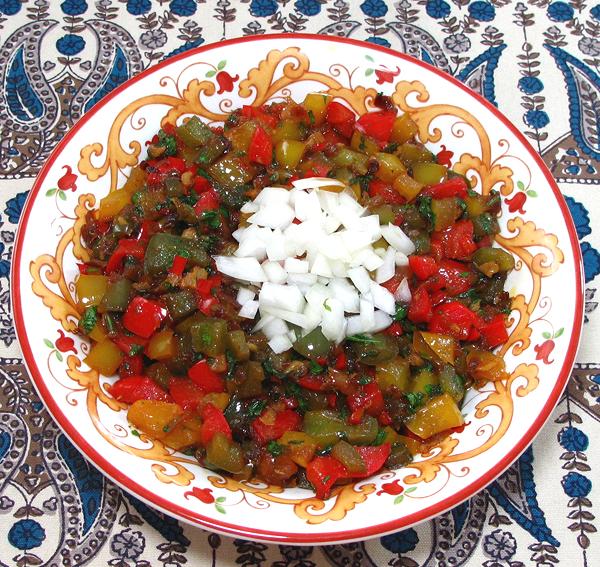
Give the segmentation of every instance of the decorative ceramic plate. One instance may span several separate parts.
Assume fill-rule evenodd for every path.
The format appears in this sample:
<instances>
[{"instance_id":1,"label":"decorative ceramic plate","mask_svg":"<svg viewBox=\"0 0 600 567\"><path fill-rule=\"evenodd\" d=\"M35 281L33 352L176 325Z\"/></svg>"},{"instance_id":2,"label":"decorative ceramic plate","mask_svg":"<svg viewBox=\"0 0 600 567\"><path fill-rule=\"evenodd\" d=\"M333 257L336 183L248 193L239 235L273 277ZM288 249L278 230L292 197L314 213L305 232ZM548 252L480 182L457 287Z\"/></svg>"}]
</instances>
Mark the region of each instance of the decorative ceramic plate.
<instances>
[{"instance_id":1,"label":"decorative ceramic plate","mask_svg":"<svg viewBox=\"0 0 600 567\"><path fill-rule=\"evenodd\" d=\"M281 35L228 41L191 51L152 68L119 87L91 109L63 139L39 175L26 204L16 244L12 284L15 322L26 363L43 401L69 438L89 460L126 490L179 519L220 532L247 538L290 543L329 543L361 539L398 530L441 513L468 498L498 476L529 445L550 414L567 382L578 344L582 321L582 265L575 231L563 198L543 163L515 128L491 105L458 82L427 65L387 49L353 41L311 36ZM145 155L144 143L166 122L176 122L192 112L216 123L242 104L258 105L290 96L300 102L308 92L321 91L344 101L360 115L368 110L378 90L392 97L398 107L418 124L420 139L437 152L444 147L453 153L453 169L468 176L480 192L498 188L502 197L501 234L496 241L516 257L516 268L507 281L512 299L510 338L501 350L510 372L510 379L470 392L463 409L468 425L405 468L337 488L329 500L320 501L311 492L235 481L202 468L191 458L131 431L123 404L111 398L104 386L114 379L101 376L81 362L90 346L75 333L80 314L73 292L78 263L88 260L80 238L85 215L107 193L122 185L132 167Z\"/></svg>"}]
</instances>

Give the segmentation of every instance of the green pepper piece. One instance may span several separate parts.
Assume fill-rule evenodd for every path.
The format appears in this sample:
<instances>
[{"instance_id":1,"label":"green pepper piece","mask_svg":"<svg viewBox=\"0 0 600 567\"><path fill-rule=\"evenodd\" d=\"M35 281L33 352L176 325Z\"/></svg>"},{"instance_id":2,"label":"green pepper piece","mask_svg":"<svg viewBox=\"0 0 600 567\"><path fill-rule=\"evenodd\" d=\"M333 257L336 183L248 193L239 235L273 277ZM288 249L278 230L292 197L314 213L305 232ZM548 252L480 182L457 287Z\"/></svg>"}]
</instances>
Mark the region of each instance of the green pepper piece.
<instances>
[{"instance_id":1,"label":"green pepper piece","mask_svg":"<svg viewBox=\"0 0 600 567\"><path fill-rule=\"evenodd\" d=\"M450 365L444 365L439 375L439 381L442 391L448 394L458 403L462 400L465 394L465 387L463 378L457 374L454 368Z\"/></svg>"},{"instance_id":2,"label":"green pepper piece","mask_svg":"<svg viewBox=\"0 0 600 567\"><path fill-rule=\"evenodd\" d=\"M206 460L214 467L232 473L239 473L244 469L246 462L244 453L242 449L238 444L231 441L222 433L215 433L207 447L206 456Z\"/></svg>"},{"instance_id":3,"label":"green pepper piece","mask_svg":"<svg viewBox=\"0 0 600 567\"><path fill-rule=\"evenodd\" d=\"M347 426L346 435L348 442L354 445L371 445L376 439L379 429L379 425L377 419L369 415L366 415L360 424Z\"/></svg>"},{"instance_id":4,"label":"green pepper piece","mask_svg":"<svg viewBox=\"0 0 600 567\"><path fill-rule=\"evenodd\" d=\"M234 330L227 334L227 347L232 353L236 360L241 361L245 361L249 359L250 353L245 334L243 330Z\"/></svg>"},{"instance_id":5,"label":"green pepper piece","mask_svg":"<svg viewBox=\"0 0 600 567\"><path fill-rule=\"evenodd\" d=\"M202 245L198 242L178 236L166 233L160 233L152 235L147 247L144 259L144 269L146 273L152 276L156 276L166 272L171 268L175 255L185 256L188 260L188 265L192 266L196 265L203 266L207 266L210 261L210 257Z\"/></svg>"},{"instance_id":6,"label":"green pepper piece","mask_svg":"<svg viewBox=\"0 0 600 567\"><path fill-rule=\"evenodd\" d=\"M474 233L475 238L478 240L487 235L494 235L499 233L499 224L496 216L486 212L478 216L473 219Z\"/></svg>"},{"instance_id":7,"label":"green pepper piece","mask_svg":"<svg viewBox=\"0 0 600 567\"><path fill-rule=\"evenodd\" d=\"M358 451L352 445L342 439L332 448L331 455L343 464L350 473L358 474L366 472L366 464Z\"/></svg>"},{"instance_id":8,"label":"green pepper piece","mask_svg":"<svg viewBox=\"0 0 600 567\"><path fill-rule=\"evenodd\" d=\"M380 225L386 225L389 223L393 223L394 219L396 218L396 214L390 205L382 205L373 209L372 210L372 214L375 214L379 216L379 221Z\"/></svg>"},{"instance_id":9,"label":"green pepper piece","mask_svg":"<svg viewBox=\"0 0 600 567\"><path fill-rule=\"evenodd\" d=\"M303 427L303 431L309 435L314 437L320 447L324 447L328 445L332 445L345 436L350 428L338 413L330 410L311 410L304 413Z\"/></svg>"},{"instance_id":10,"label":"green pepper piece","mask_svg":"<svg viewBox=\"0 0 600 567\"><path fill-rule=\"evenodd\" d=\"M193 350L207 356L214 357L223 354L226 349L227 324L224 320L215 318L206 318L204 321L198 322L192 325L189 331Z\"/></svg>"},{"instance_id":11,"label":"green pepper piece","mask_svg":"<svg viewBox=\"0 0 600 567\"><path fill-rule=\"evenodd\" d=\"M485 265L494 264L496 269L492 273L507 272L513 269L515 264L513 256L499 248L491 247L483 247L476 250L472 257L473 261L480 270L487 275L488 275L486 270L482 269Z\"/></svg>"},{"instance_id":12,"label":"green pepper piece","mask_svg":"<svg viewBox=\"0 0 600 567\"><path fill-rule=\"evenodd\" d=\"M462 210L458 204L458 200L454 197L448 197L450 198L434 199L431 200L431 209L434 219L434 230L439 231L451 226L461 214Z\"/></svg>"},{"instance_id":13,"label":"green pepper piece","mask_svg":"<svg viewBox=\"0 0 600 567\"><path fill-rule=\"evenodd\" d=\"M150 365L146 370L146 375L164 389L168 389L169 382L171 377L171 373L165 364L160 362Z\"/></svg>"},{"instance_id":14,"label":"green pepper piece","mask_svg":"<svg viewBox=\"0 0 600 567\"><path fill-rule=\"evenodd\" d=\"M369 365L377 365L383 363L392 359L398 355L399 350L397 342L391 337L383 334L375 334L367 341L353 342L352 345L354 352L360 362Z\"/></svg>"},{"instance_id":15,"label":"green pepper piece","mask_svg":"<svg viewBox=\"0 0 600 567\"><path fill-rule=\"evenodd\" d=\"M392 445L391 452L385 464L385 468L392 470L400 468L406 465L413 461L413 456L405 444L401 442L397 442Z\"/></svg>"},{"instance_id":16,"label":"green pepper piece","mask_svg":"<svg viewBox=\"0 0 600 567\"><path fill-rule=\"evenodd\" d=\"M189 289L185 289L178 292L165 294L164 298L170 315L174 321L178 321L190 315L196 311L197 307L197 295L195 291Z\"/></svg>"},{"instance_id":17,"label":"green pepper piece","mask_svg":"<svg viewBox=\"0 0 600 567\"><path fill-rule=\"evenodd\" d=\"M255 168L247 160L231 155L227 155L210 166L207 171L211 178L224 190L230 190L247 183L251 182L254 176Z\"/></svg>"},{"instance_id":18,"label":"green pepper piece","mask_svg":"<svg viewBox=\"0 0 600 567\"><path fill-rule=\"evenodd\" d=\"M182 336L175 334L175 351L171 359L168 359L165 363L167 367L173 374L182 375L187 374L187 370L194 364L194 353L189 336Z\"/></svg>"},{"instance_id":19,"label":"green pepper piece","mask_svg":"<svg viewBox=\"0 0 600 567\"><path fill-rule=\"evenodd\" d=\"M211 142L202 147L197 158L197 162L202 166L207 166L211 164L225 153L229 146L228 140L222 136L215 136Z\"/></svg>"},{"instance_id":20,"label":"green pepper piece","mask_svg":"<svg viewBox=\"0 0 600 567\"><path fill-rule=\"evenodd\" d=\"M206 144L215 136L207 125L201 121L198 117L194 116L188 120L188 121L177 128L177 135L187 146L192 147L202 146Z\"/></svg>"},{"instance_id":21,"label":"green pepper piece","mask_svg":"<svg viewBox=\"0 0 600 567\"><path fill-rule=\"evenodd\" d=\"M306 358L314 360L328 355L331 345L328 339L323 334L319 326L312 331L303 337L297 340L293 345L294 350Z\"/></svg>"},{"instance_id":22,"label":"green pepper piece","mask_svg":"<svg viewBox=\"0 0 600 567\"><path fill-rule=\"evenodd\" d=\"M431 162L434 157L432 153L421 145L412 143L405 143L400 145L395 154L402 160L405 165L410 165L419 162Z\"/></svg>"},{"instance_id":23,"label":"green pepper piece","mask_svg":"<svg viewBox=\"0 0 600 567\"><path fill-rule=\"evenodd\" d=\"M110 283L99 305L98 310L101 314L109 311L124 312L128 306L131 294L132 284L128 279L123 278Z\"/></svg>"},{"instance_id":24,"label":"green pepper piece","mask_svg":"<svg viewBox=\"0 0 600 567\"><path fill-rule=\"evenodd\" d=\"M175 177L167 177L164 182L164 186L165 192L168 197L174 197L184 194L184 189L183 184L179 178Z\"/></svg>"},{"instance_id":25,"label":"green pepper piece","mask_svg":"<svg viewBox=\"0 0 600 567\"><path fill-rule=\"evenodd\" d=\"M333 160L336 165L340 167L348 167L358 174L363 175L367 173L368 169L367 161L369 160L369 156L355 151L347 147L341 147L338 152L334 157Z\"/></svg>"}]
</instances>

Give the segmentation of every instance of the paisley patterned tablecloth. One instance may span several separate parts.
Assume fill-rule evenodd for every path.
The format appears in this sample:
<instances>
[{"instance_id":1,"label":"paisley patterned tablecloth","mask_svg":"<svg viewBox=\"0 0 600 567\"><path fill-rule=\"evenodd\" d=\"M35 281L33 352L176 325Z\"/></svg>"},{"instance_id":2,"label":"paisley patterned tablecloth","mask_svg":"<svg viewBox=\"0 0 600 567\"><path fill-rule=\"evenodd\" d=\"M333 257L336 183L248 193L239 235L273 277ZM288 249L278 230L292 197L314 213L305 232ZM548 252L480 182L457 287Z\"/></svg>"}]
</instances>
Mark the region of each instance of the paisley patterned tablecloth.
<instances>
[{"instance_id":1,"label":"paisley patterned tablecloth","mask_svg":"<svg viewBox=\"0 0 600 567\"><path fill-rule=\"evenodd\" d=\"M512 2L508 0L363 0L112 0L0 0L0 566L60 565L162 566L261 565L307 567L315 565L469 566L502 567L566 565L570 567L600 565L596 515L600 500L598 473L600 469L600 355L596 346L600 331L600 315L596 295L600 271L600 200L595 192L600 189L600 4L584 0ZM537 440L503 476L470 500L430 522L378 539L346 545L318 547L275 546L222 537L176 522L118 489L86 462L55 425L39 401L27 375L15 337L9 299L10 259L21 210L33 179L55 145L78 117L109 91L144 68L195 46L243 35L283 32L308 32L351 37L391 47L420 58L459 78L500 108L526 134L557 179L574 217L585 264L585 331L577 362L565 395ZM547 333L535 347L540 363L551 363L555 337ZM534 189L518 194L522 206L537 196Z\"/></svg>"}]
</instances>

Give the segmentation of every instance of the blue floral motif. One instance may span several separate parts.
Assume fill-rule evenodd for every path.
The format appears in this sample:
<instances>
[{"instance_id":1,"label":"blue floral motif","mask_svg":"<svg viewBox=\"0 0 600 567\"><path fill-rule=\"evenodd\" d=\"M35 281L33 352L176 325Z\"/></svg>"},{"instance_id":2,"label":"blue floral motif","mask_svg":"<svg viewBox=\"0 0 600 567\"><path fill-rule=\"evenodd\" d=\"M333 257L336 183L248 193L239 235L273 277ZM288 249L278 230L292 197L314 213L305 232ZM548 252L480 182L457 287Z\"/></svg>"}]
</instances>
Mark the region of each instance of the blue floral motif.
<instances>
[{"instance_id":1,"label":"blue floral motif","mask_svg":"<svg viewBox=\"0 0 600 567\"><path fill-rule=\"evenodd\" d=\"M82 14L86 12L88 8L87 2L84 0L65 0L61 5L61 10L66 14L70 16L77 16Z\"/></svg>"},{"instance_id":2,"label":"blue floral motif","mask_svg":"<svg viewBox=\"0 0 600 567\"><path fill-rule=\"evenodd\" d=\"M197 5L195 0L172 0L169 5L171 12L179 16L186 17L192 16L197 11Z\"/></svg>"},{"instance_id":3,"label":"blue floral motif","mask_svg":"<svg viewBox=\"0 0 600 567\"><path fill-rule=\"evenodd\" d=\"M579 452L587 450L589 446L589 440L587 435L579 429L572 426L564 427L559 433L558 438L562 447L568 451L577 451Z\"/></svg>"},{"instance_id":4,"label":"blue floral motif","mask_svg":"<svg viewBox=\"0 0 600 567\"><path fill-rule=\"evenodd\" d=\"M471 17L476 20L485 22L492 21L495 17L495 9L493 5L488 2L484 1L476 1L469 5L468 10Z\"/></svg>"},{"instance_id":5,"label":"blue floral motif","mask_svg":"<svg viewBox=\"0 0 600 567\"><path fill-rule=\"evenodd\" d=\"M597 20L599 20L600 22L600 4L596 4L590 11L590 15Z\"/></svg>"},{"instance_id":6,"label":"blue floral motif","mask_svg":"<svg viewBox=\"0 0 600 567\"><path fill-rule=\"evenodd\" d=\"M127 11L131 14L137 16L144 14L150 11L152 6L150 0L128 0L126 6Z\"/></svg>"},{"instance_id":7,"label":"blue floral motif","mask_svg":"<svg viewBox=\"0 0 600 567\"><path fill-rule=\"evenodd\" d=\"M554 2L548 7L547 12L548 17L553 21L558 22L562 22L567 21L573 19L574 15L574 9L568 4L566 2L558 1L559 2Z\"/></svg>"},{"instance_id":8,"label":"blue floral motif","mask_svg":"<svg viewBox=\"0 0 600 567\"><path fill-rule=\"evenodd\" d=\"M591 233L589 213L585 207L580 203L574 200L572 197L566 196L565 199L575 225L579 240L583 238Z\"/></svg>"},{"instance_id":9,"label":"blue floral motif","mask_svg":"<svg viewBox=\"0 0 600 567\"><path fill-rule=\"evenodd\" d=\"M525 122L529 127L540 129L548 125L550 121L548 114L542 110L528 110L524 116Z\"/></svg>"},{"instance_id":10,"label":"blue floral motif","mask_svg":"<svg viewBox=\"0 0 600 567\"><path fill-rule=\"evenodd\" d=\"M583 242L581 245L581 250L583 258L585 277L586 283L592 281L600 272L600 255L596 249L591 246L588 242Z\"/></svg>"},{"instance_id":11,"label":"blue floral motif","mask_svg":"<svg viewBox=\"0 0 600 567\"><path fill-rule=\"evenodd\" d=\"M388 8L386 4L383 0L365 0L360 6L361 10L368 16L376 18L380 18L386 15Z\"/></svg>"},{"instance_id":12,"label":"blue floral motif","mask_svg":"<svg viewBox=\"0 0 600 567\"><path fill-rule=\"evenodd\" d=\"M277 4L275 0L252 0L250 4L250 11L253 16L258 17L265 17L273 15L277 10Z\"/></svg>"},{"instance_id":13,"label":"blue floral motif","mask_svg":"<svg viewBox=\"0 0 600 567\"><path fill-rule=\"evenodd\" d=\"M10 273L10 260L0 259L0 273L0 277L8 277ZM5 244L0 241L0 258L4 255L5 249Z\"/></svg>"},{"instance_id":14,"label":"blue floral motif","mask_svg":"<svg viewBox=\"0 0 600 567\"><path fill-rule=\"evenodd\" d=\"M381 545L389 551L396 554L406 553L415 549L419 541L418 535L414 529L410 528L405 530L384 536L381 539Z\"/></svg>"},{"instance_id":15,"label":"blue floral motif","mask_svg":"<svg viewBox=\"0 0 600 567\"><path fill-rule=\"evenodd\" d=\"M519 79L518 84L519 89L524 93L530 95L538 93L543 90L543 83L539 78L535 77L528 76L524 76Z\"/></svg>"},{"instance_id":16,"label":"blue floral motif","mask_svg":"<svg viewBox=\"0 0 600 567\"><path fill-rule=\"evenodd\" d=\"M571 497L586 497L592 489L592 481L578 472L570 472L564 476L561 482L564 492Z\"/></svg>"},{"instance_id":17,"label":"blue floral motif","mask_svg":"<svg viewBox=\"0 0 600 567\"><path fill-rule=\"evenodd\" d=\"M471 42L469 38L463 33L457 33L449 36L445 38L443 43L447 49L455 53L461 53L465 52L469 50L471 46Z\"/></svg>"},{"instance_id":18,"label":"blue floral motif","mask_svg":"<svg viewBox=\"0 0 600 567\"><path fill-rule=\"evenodd\" d=\"M26 192L18 193L16 196L10 199L6 202L6 206L4 212L8 217L9 222L16 224L18 223L25 202L28 195L28 191Z\"/></svg>"},{"instance_id":19,"label":"blue floral motif","mask_svg":"<svg viewBox=\"0 0 600 567\"><path fill-rule=\"evenodd\" d=\"M443 0L428 0L426 4L426 13L431 17L437 19L443 18L449 15L451 10L449 4Z\"/></svg>"},{"instance_id":20,"label":"blue floral motif","mask_svg":"<svg viewBox=\"0 0 600 567\"><path fill-rule=\"evenodd\" d=\"M391 47L391 45L389 41L388 41L384 38L376 36L368 37L366 41L373 44L382 46L387 47Z\"/></svg>"},{"instance_id":21,"label":"blue floral motif","mask_svg":"<svg viewBox=\"0 0 600 567\"><path fill-rule=\"evenodd\" d=\"M20 10L22 5L19 0L0 0L0 13L9 16L17 14Z\"/></svg>"},{"instance_id":22,"label":"blue floral motif","mask_svg":"<svg viewBox=\"0 0 600 567\"><path fill-rule=\"evenodd\" d=\"M79 53L84 49L85 45L85 40L81 37L77 35L73 34L67 34L62 37L56 41L56 46L59 52L67 56L71 56L75 55Z\"/></svg>"},{"instance_id":23,"label":"blue floral motif","mask_svg":"<svg viewBox=\"0 0 600 567\"><path fill-rule=\"evenodd\" d=\"M297 10L301 13L307 16L314 16L320 13L321 9L321 3L317 0L297 0L294 5Z\"/></svg>"},{"instance_id":24,"label":"blue floral motif","mask_svg":"<svg viewBox=\"0 0 600 567\"><path fill-rule=\"evenodd\" d=\"M145 549L145 538L140 531L132 531L127 529L113 536L111 543L111 549L119 558L127 560L137 560Z\"/></svg>"},{"instance_id":25,"label":"blue floral motif","mask_svg":"<svg viewBox=\"0 0 600 567\"><path fill-rule=\"evenodd\" d=\"M8 539L11 545L21 550L28 550L40 546L46 537L45 531L37 521L30 519L22 519L14 524L11 528L8 534Z\"/></svg>"}]
</instances>

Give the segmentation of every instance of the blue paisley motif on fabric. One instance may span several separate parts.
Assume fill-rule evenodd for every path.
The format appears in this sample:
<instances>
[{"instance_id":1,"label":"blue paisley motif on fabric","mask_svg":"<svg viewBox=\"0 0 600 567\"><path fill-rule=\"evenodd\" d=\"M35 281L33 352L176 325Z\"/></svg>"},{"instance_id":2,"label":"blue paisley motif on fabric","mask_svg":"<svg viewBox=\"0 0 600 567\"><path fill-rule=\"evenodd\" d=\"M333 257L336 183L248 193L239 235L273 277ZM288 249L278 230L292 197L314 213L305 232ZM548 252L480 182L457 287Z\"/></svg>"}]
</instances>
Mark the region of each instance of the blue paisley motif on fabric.
<instances>
[{"instance_id":1,"label":"blue paisley motif on fabric","mask_svg":"<svg viewBox=\"0 0 600 567\"><path fill-rule=\"evenodd\" d=\"M501 54L506 47L506 43L501 45L491 47L468 63L460 72L456 77L467 84L474 75L479 75L481 84L481 93L488 101L497 106L495 95L494 73L497 67Z\"/></svg>"},{"instance_id":2,"label":"blue paisley motif on fabric","mask_svg":"<svg viewBox=\"0 0 600 567\"><path fill-rule=\"evenodd\" d=\"M518 508L516 503L511 498L510 494L503 485L502 477L490 485L487 489L489 493L517 524L527 531L540 542L544 541L557 546L561 543L554 537L546 522L544 513L538 504L536 487L533 472L533 452L530 446L523 454L515 466L510 470L515 470L522 494L525 496L526 507L522 509Z\"/></svg>"},{"instance_id":3,"label":"blue paisley motif on fabric","mask_svg":"<svg viewBox=\"0 0 600 567\"><path fill-rule=\"evenodd\" d=\"M575 225L578 237L580 240L591 233L589 213L583 205L571 197L566 195L565 199Z\"/></svg>"},{"instance_id":4,"label":"blue paisley motif on fabric","mask_svg":"<svg viewBox=\"0 0 600 567\"><path fill-rule=\"evenodd\" d=\"M550 52L557 65L562 72L566 83L569 100L570 124L574 138L583 151L596 159L600 161L600 107L597 102L600 94L600 76L592 69L577 58L558 47L546 45L546 49Z\"/></svg>"},{"instance_id":5,"label":"blue paisley motif on fabric","mask_svg":"<svg viewBox=\"0 0 600 567\"><path fill-rule=\"evenodd\" d=\"M10 448L11 444L11 438L10 434L6 431L0 431L0 460L6 455Z\"/></svg>"},{"instance_id":6,"label":"blue paisley motif on fabric","mask_svg":"<svg viewBox=\"0 0 600 567\"><path fill-rule=\"evenodd\" d=\"M86 461L65 436L61 435L58 440L57 447L67 466L71 472L81 500L83 517L83 533L85 534L92 526L99 513L104 481L104 476L94 467Z\"/></svg>"},{"instance_id":7,"label":"blue paisley motif on fabric","mask_svg":"<svg viewBox=\"0 0 600 567\"><path fill-rule=\"evenodd\" d=\"M126 57L121 49L117 47L113 64L111 70L107 76L102 86L90 100L85 105L85 111L87 111L107 94L112 90L128 79L129 75Z\"/></svg>"},{"instance_id":8,"label":"blue paisley motif on fabric","mask_svg":"<svg viewBox=\"0 0 600 567\"><path fill-rule=\"evenodd\" d=\"M42 116L43 112L43 105L33 89L26 75L24 63L24 49L20 48L15 54L6 78L5 89L8 106L11 112L20 120L27 121L33 118L38 118Z\"/></svg>"}]
</instances>

